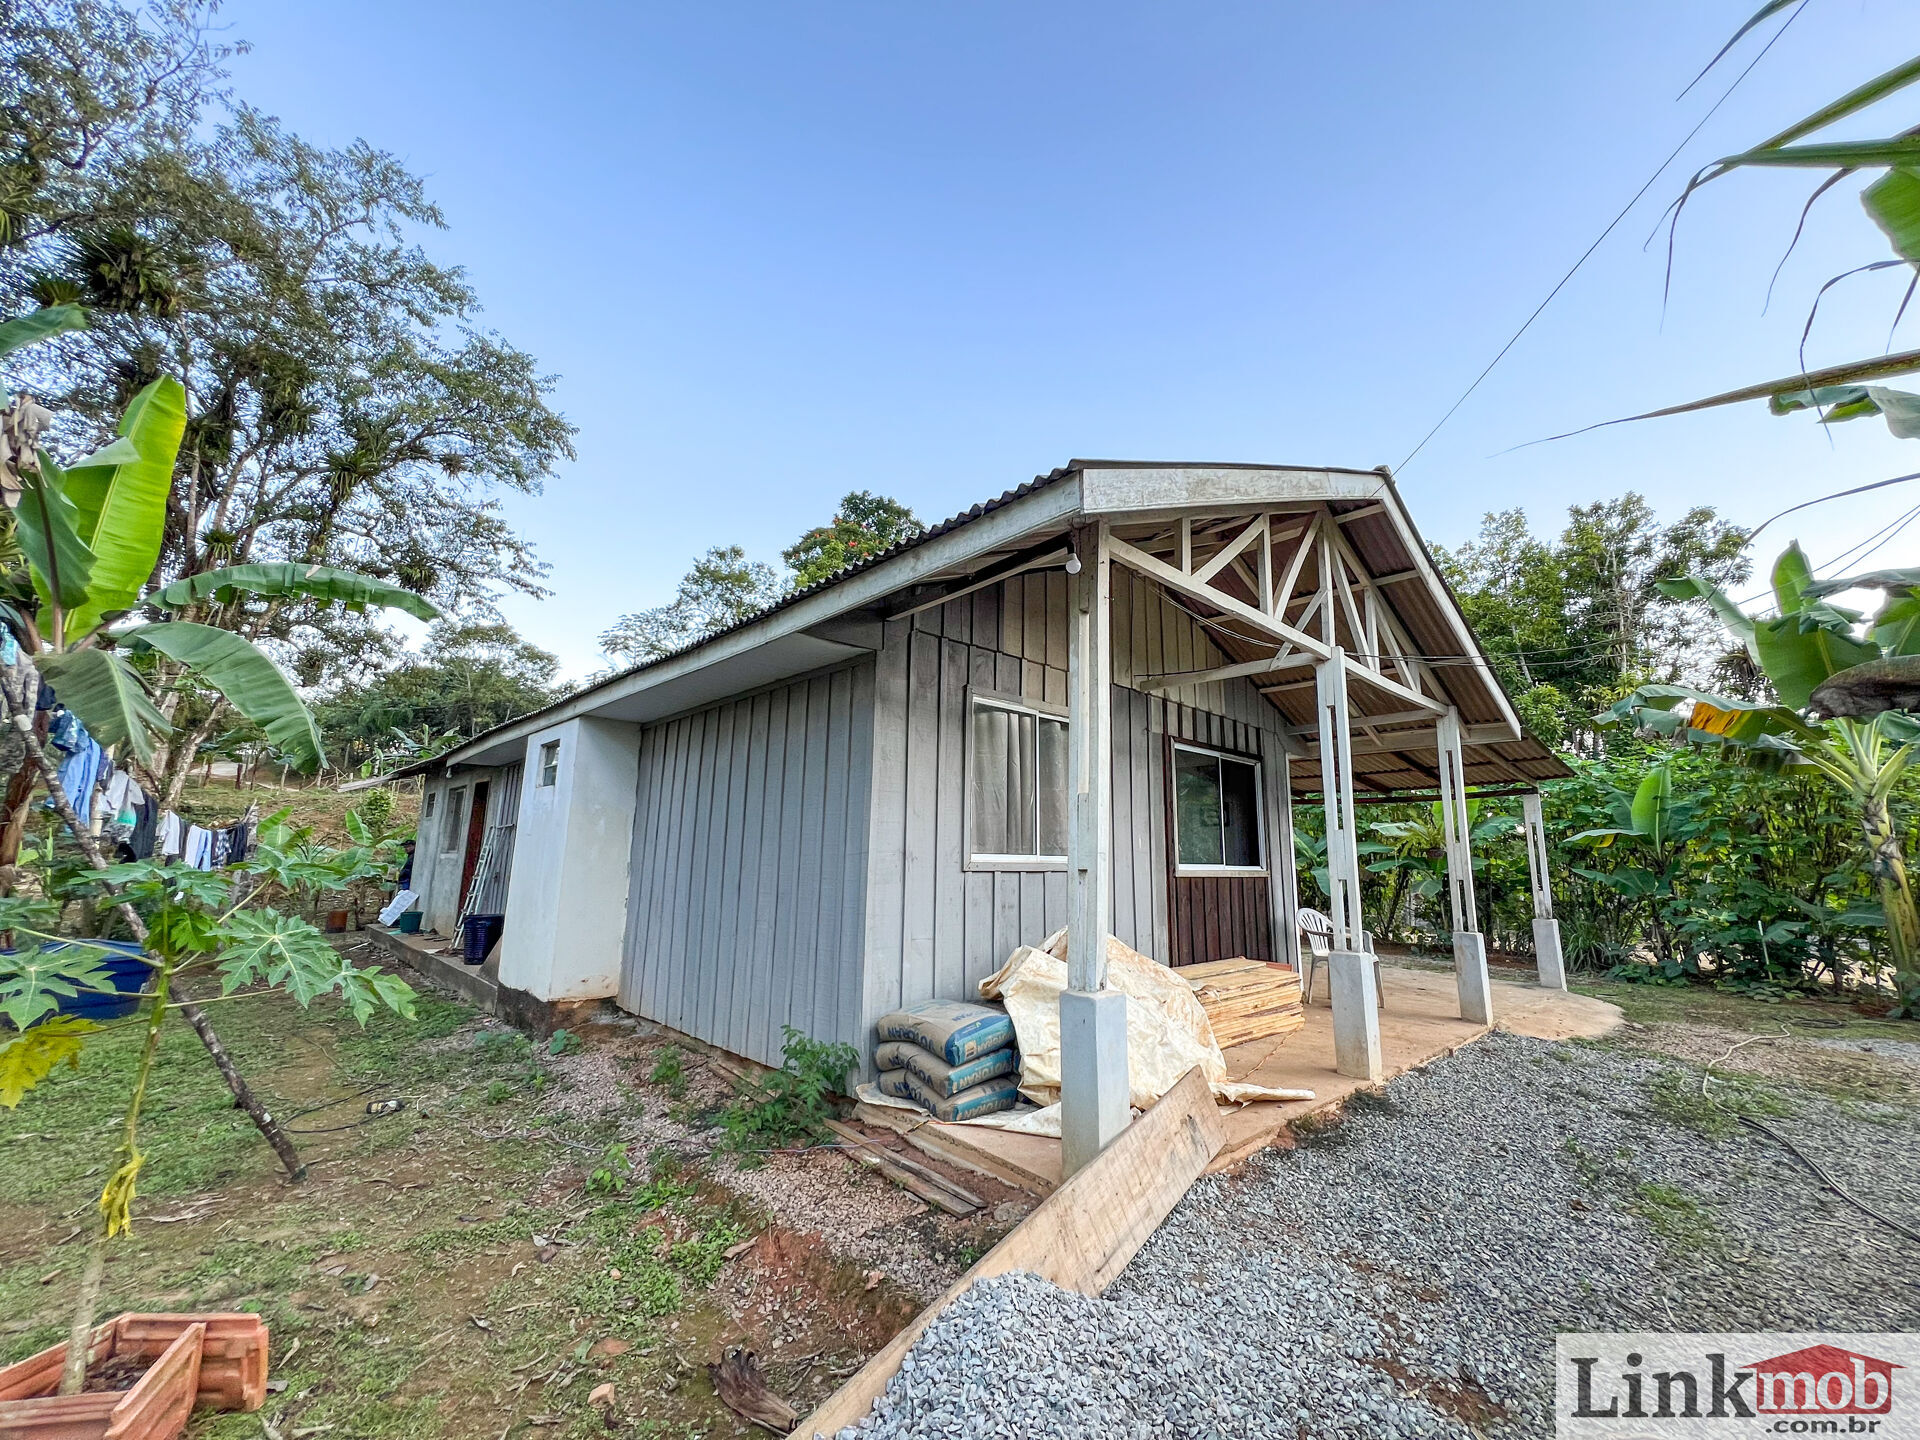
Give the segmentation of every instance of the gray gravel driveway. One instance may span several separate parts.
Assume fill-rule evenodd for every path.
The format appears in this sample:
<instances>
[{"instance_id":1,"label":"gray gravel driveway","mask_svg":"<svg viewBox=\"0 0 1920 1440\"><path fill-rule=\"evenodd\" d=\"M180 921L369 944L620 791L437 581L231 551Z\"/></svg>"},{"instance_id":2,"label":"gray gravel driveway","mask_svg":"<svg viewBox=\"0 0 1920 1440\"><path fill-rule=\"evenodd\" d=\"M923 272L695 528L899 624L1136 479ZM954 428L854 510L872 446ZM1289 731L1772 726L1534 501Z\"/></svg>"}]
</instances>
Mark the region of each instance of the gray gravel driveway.
<instances>
[{"instance_id":1,"label":"gray gravel driveway","mask_svg":"<svg viewBox=\"0 0 1920 1440\"><path fill-rule=\"evenodd\" d=\"M1202 1179L1103 1299L1075 1296L1025 1274L978 1284L924 1336L868 1421L842 1437L1330 1437L1551 1435L1552 1344L1558 1330L1920 1330L1920 1249L1821 1190L1792 1158L1701 1099L1699 1068L1627 1048L1560 1045L1496 1034L1351 1106L1347 1117L1292 1151L1264 1151L1238 1176ZM1727 1104L1763 1114L1869 1205L1920 1230L1920 1155L1912 1107L1735 1080L1713 1090Z\"/></svg>"}]
</instances>

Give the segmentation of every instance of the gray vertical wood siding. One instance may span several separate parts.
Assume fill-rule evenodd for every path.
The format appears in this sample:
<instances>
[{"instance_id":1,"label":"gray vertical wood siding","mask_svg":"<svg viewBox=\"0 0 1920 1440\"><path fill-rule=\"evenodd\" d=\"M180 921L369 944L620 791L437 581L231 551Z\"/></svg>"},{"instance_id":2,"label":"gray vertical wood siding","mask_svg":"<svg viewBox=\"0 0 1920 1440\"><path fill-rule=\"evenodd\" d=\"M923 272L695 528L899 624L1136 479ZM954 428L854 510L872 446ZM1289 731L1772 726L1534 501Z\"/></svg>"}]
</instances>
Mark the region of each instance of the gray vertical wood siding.
<instances>
[{"instance_id":1,"label":"gray vertical wood siding","mask_svg":"<svg viewBox=\"0 0 1920 1440\"><path fill-rule=\"evenodd\" d=\"M965 819L969 689L979 689L1064 707L1067 694L1067 588L1064 573L1022 576L887 626L876 669L870 863L866 901L866 968L863 1027L897 1005L935 996L965 998L1020 945L1036 943L1067 922L1065 869L1025 871L969 869ZM1265 757L1268 852L1276 860L1282 718L1245 680L1181 687L1151 696L1132 687L1140 675L1199 669L1227 663L1199 623L1123 567L1113 571L1113 775L1114 934L1149 957L1168 958L1166 736Z\"/></svg>"},{"instance_id":2,"label":"gray vertical wood siding","mask_svg":"<svg viewBox=\"0 0 1920 1440\"><path fill-rule=\"evenodd\" d=\"M874 728L874 664L869 661L729 701L643 729L632 857L629 921L619 1000L625 1008L767 1065L779 1065L784 1024L819 1038L848 1040L864 1051L861 976Z\"/></svg>"}]
</instances>

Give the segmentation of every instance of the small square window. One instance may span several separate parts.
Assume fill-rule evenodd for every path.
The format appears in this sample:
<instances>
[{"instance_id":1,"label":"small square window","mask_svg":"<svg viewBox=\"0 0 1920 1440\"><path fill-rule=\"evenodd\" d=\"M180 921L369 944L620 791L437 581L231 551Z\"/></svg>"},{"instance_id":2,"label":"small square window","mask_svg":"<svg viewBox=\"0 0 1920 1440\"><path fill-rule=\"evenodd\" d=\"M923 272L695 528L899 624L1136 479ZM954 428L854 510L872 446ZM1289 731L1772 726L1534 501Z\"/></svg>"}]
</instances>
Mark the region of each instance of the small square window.
<instances>
[{"instance_id":1,"label":"small square window","mask_svg":"<svg viewBox=\"0 0 1920 1440\"><path fill-rule=\"evenodd\" d=\"M435 806L438 796L438 791L429 791L426 795L421 816L422 820L431 819L435 813Z\"/></svg>"},{"instance_id":2,"label":"small square window","mask_svg":"<svg viewBox=\"0 0 1920 1440\"><path fill-rule=\"evenodd\" d=\"M555 740L542 743L539 754L539 767L537 785L541 788L554 787L557 783L560 741Z\"/></svg>"}]
</instances>

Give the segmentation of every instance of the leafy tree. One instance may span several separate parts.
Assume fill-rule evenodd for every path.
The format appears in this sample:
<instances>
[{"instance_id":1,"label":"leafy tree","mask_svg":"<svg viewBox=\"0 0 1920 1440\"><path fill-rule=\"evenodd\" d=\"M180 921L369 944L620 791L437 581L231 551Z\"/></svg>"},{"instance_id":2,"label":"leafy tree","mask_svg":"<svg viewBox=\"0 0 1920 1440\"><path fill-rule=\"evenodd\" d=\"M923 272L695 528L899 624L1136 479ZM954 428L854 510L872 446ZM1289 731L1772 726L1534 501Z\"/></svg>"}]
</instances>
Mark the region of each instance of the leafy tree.
<instances>
[{"instance_id":1,"label":"leafy tree","mask_svg":"<svg viewBox=\"0 0 1920 1440\"><path fill-rule=\"evenodd\" d=\"M186 419L156 576L162 582L235 566L282 561L350 568L456 607L484 606L499 585L540 594L543 569L508 527L489 491L536 491L556 460L570 454L571 429L546 403L553 384L528 355L474 324L478 300L459 272L436 263L409 237L444 222L419 183L395 158L363 142L328 150L301 141L268 116L225 99L220 52L204 39L209 7L186 0L149 12L104 0L42 0L9 9L7 40L31 61L11 73L5 155L7 238L0 250L0 306L69 298L94 307L95 327L58 345L33 380L84 425L100 431L162 369L184 384ZM386 643L373 622L286 594L197 614L198 622L347 664ZM157 760L166 800L174 798L197 749L227 718L217 703L167 739ZM175 718L169 659L160 660L161 714Z\"/></svg>"},{"instance_id":2,"label":"leafy tree","mask_svg":"<svg viewBox=\"0 0 1920 1440\"><path fill-rule=\"evenodd\" d=\"M1552 541L1533 535L1520 509L1485 515L1479 537L1451 551L1439 550L1441 564L1502 682L1508 687L1530 729L1547 742L1592 735L1587 715L1644 680L1707 680L1711 670L1702 660L1723 650L1710 617L1660 591L1660 580L1683 572L1702 575L1724 585L1740 583L1749 573L1742 532L1705 507L1695 507L1670 526L1661 524L1642 495L1630 491L1618 499L1571 507L1562 533Z\"/></svg>"},{"instance_id":3,"label":"leafy tree","mask_svg":"<svg viewBox=\"0 0 1920 1440\"><path fill-rule=\"evenodd\" d=\"M367 681L340 689L317 707L317 717L330 747L348 764L386 754L414 754L414 737L448 735L464 739L538 709L558 698L556 656L524 640L510 625L486 621L442 622L431 627L420 655Z\"/></svg>"},{"instance_id":4,"label":"leafy tree","mask_svg":"<svg viewBox=\"0 0 1920 1440\"><path fill-rule=\"evenodd\" d=\"M780 598L786 590L773 568L763 563L748 561L741 546L712 547L681 581L672 603L624 616L598 638L602 649L612 656L637 664L660 658L745 619Z\"/></svg>"},{"instance_id":5,"label":"leafy tree","mask_svg":"<svg viewBox=\"0 0 1920 1440\"><path fill-rule=\"evenodd\" d=\"M794 574L793 584L801 589L833 576L848 566L870 558L924 533L925 527L908 508L893 499L858 490L843 497L838 513L828 525L809 531L783 553L783 559Z\"/></svg>"},{"instance_id":6,"label":"leafy tree","mask_svg":"<svg viewBox=\"0 0 1920 1440\"><path fill-rule=\"evenodd\" d=\"M623 616L599 638L602 649L615 658L638 664L671 654L751 616L791 591L827 579L850 565L872 557L923 533L925 528L907 507L888 497L857 490L845 496L832 522L809 531L782 554L792 576L784 581L770 565L748 560L741 546L712 547L681 581L673 601L666 605Z\"/></svg>"}]
</instances>

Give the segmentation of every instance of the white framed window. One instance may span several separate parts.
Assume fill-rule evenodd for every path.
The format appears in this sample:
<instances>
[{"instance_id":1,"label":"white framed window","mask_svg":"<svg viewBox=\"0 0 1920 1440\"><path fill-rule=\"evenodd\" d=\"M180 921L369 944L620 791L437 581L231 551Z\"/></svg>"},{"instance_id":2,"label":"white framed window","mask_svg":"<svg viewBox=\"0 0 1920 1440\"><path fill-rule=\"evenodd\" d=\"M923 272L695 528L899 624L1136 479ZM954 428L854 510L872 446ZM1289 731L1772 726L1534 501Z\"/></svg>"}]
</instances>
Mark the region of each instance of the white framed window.
<instances>
[{"instance_id":1,"label":"white framed window","mask_svg":"<svg viewBox=\"0 0 1920 1440\"><path fill-rule=\"evenodd\" d=\"M1173 745L1176 873L1183 875L1258 875L1266 873L1261 769L1258 760L1178 742Z\"/></svg>"},{"instance_id":2,"label":"white framed window","mask_svg":"<svg viewBox=\"0 0 1920 1440\"><path fill-rule=\"evenodd\" d=\"M556 739L544 743L540 746L537 788L549 788L557 785L557 777L561 742Z\"/></svg>"},{"instance_id":3,"label":"white framed window","mask_svg":"<svg viewBox=\"0 0 1920 1440\"><path fill-rule=\"evenodd\" d=\"M443 853L450 853L460 848L462 811L467 791L465 787L456 787L448 792L448 804L446 808L442 833L441 849Z\"/></svg>"},{"instance_id":4,"label":"white framed window","mask_svg":"<svg viewBox=\"0 0 1920 1440\"><path fill-rule=\"evenodd\" d=\"M1019 700L977 693L970 697L968 748L967 826L969 865L974 868L1023 869L1063 869L1067 859L1067 724L1063 715Z\"/></svg>"}]
</instances>

